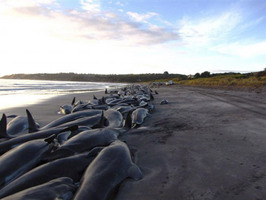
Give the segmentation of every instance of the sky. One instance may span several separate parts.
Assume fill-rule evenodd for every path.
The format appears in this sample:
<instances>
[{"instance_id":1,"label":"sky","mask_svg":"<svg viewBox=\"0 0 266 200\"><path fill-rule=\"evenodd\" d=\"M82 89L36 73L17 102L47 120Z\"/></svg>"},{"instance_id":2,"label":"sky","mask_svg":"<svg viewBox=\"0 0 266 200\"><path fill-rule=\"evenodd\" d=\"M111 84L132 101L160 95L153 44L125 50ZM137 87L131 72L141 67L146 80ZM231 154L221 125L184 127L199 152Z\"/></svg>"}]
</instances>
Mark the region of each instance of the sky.
<instances>
[{"instance_id":1,"label":"sky","mask_svg":"<svg viewBox=\"0 0 266 200\"><path fill-rule=\"evenodd\" d=\"M213 73L232 72L249 72L260 71L266 68L266 0L130 0L124 1L120 0L0 0L0 76L19 73L50 73L69 72L80 73L115 74L162 73L166 70L170 73L189 74L206 71Z\"/></svg>"}]
</instances>

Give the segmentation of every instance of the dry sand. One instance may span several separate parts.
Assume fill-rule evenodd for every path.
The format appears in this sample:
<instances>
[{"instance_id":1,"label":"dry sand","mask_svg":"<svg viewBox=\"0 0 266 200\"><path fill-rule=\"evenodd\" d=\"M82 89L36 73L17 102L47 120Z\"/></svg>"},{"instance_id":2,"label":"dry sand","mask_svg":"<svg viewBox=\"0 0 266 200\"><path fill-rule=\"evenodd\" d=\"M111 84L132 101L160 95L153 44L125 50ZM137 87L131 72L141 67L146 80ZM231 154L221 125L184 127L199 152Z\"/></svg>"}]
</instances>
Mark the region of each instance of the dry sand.
<instances>
[{"instance_id":1,"label":"dry sand","mask_svg":"<svg viewBox=\"0 0 266 200\"><path fill-rule=\"evenodd\" d=\"M126 141L135 154L134 160L144 173L144 178L139 181L127 180L122 183L116 198L118 200L228 200L266 200L266 93L232 91L175 86L156 89L160 94L155 96L154 102L156 109L151 116L147 119L141 128L132 130L120 139ZM92 99L92 93L60 96L38 104L28 106L34 117L43 125L58 117L57 112L60 105L70 103L74 96L82 100ZM6 114L25 114L25 107L5 110ZM166 105L158 105L162 99L167 99L170 103ZM96 96L101 97L104 93L97 93Z\"/></svg>"}]
</instances>

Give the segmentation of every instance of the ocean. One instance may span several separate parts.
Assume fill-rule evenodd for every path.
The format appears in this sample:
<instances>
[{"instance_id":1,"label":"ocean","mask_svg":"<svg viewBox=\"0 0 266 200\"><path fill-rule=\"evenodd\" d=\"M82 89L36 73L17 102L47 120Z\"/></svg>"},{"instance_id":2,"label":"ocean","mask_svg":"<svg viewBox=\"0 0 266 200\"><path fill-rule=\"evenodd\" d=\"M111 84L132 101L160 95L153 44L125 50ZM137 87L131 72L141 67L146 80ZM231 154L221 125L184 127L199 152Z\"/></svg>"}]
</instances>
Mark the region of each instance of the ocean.
<instances>
[{"instance_id":1,"label":"ocean","mask_svg":"<svg viewBox=\"0 0 266 200\"><path fill-rule=\"evenodd\" d=\"M61 81L32 80L10 79L0 79L0 111L3 111L3 109L15 107L32 104L42 101L55 96L73 93L93 92L102 91L106 88L116 88L121 87L127 85L122 83L114 83L92 82L83 82Z\"/></svg>"}]
</instances>

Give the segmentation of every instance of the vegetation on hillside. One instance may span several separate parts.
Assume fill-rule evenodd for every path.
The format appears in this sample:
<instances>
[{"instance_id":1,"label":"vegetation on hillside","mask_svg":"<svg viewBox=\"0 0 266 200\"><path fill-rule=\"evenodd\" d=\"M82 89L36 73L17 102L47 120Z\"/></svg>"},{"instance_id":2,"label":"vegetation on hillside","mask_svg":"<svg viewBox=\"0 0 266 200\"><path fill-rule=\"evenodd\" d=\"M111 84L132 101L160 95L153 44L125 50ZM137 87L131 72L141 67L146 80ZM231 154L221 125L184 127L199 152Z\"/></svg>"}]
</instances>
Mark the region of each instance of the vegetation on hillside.
<instances>
[{"instance_id":1,"label":"vegetation on hillside","mask_svg":"<svg viewBox=\"0 0 266 200\"><path fill-rule=\"evenodd\" d=\"M78 81L99 82L113 82L128 83L132 83L149 81L153 81L159 79L171 79L175 78L182 79L182 80L187 78L187 75L175 74L164 73L160 74L131 74L119 75L113 74L109 75L91 74L85 74L67 73L63 73L49 74L43 73L41 74L19 74L9 75L1 77L1 78L8 79L21 79L42 80L46 80L67 81Z\"/></svg>"},{"instance_id":2,"label":"vegetation on hillside","mask_svg":"<svg viewBox=\"0 0 266 200\"><path fill-rule=\"evenodd\" d=\"M175 84L180 84L185 85L196 86L217 87L241 87L256 88L264 86L266 86L266 70L260 72L243 74L237 73L212 74L206 71L200 74L201 73L196 73L192 79L192 77L188 77L188 79L184 80L185 79L182 80L178 78L170 79L162 79L155 81L158 82L167 82L170 80L174 81Z\"/></svg>"},{"instance_id":3,"label":"vegetation on hillside","mask_svg":"<svg viewBox=\"0 0 266 200\"><path fill-rule=\"evenodd\" d=\"M206 86L214 86L231 87L235 86L240 87L255 87L253 88L260 87L266 85L266 75L261 77L252 76L238 75L222 75L220 76L216 76L205 78L192 79L184 81L179 81L179 84L189 85Z\"/></svg>"}]
</instances>

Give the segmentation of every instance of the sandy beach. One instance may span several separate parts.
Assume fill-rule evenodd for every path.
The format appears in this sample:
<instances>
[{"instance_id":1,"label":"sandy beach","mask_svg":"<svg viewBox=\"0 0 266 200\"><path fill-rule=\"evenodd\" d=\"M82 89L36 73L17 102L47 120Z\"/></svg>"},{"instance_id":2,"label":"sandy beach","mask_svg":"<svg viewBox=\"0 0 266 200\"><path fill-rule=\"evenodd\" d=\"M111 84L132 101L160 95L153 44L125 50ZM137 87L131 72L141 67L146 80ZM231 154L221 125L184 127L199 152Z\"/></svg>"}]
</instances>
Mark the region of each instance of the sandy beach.
<instances>
[{"instance_id":1,"label":"sandy beach","mask_svg":"<svg viewBox=\"0 0 266 200\"><path fill-rule=\"evenodd\" d=\"M116 199L121 200L193 200L262 200L266 198L266 92L235 91L178 86L155 88L160 93L155 96L154 104L156 108L152 114L139 129L133 129L119 139L127 142L134 155L134 160L144 174L144 178L140 181L126 180L120 186ZM57 113L60 105L69 104L74 96L79 100L92 100L93 94L98 97L102 97L104 92L97 93L84 93L59 96L40 103L24 107L2 110L0 114L4 111L7 115L12 114L25 115L25 108L29 109L36 120L42 126L59 117ZM162 99L167 99L170 104L160 105Z\"/></svg>"}]
</instances>

